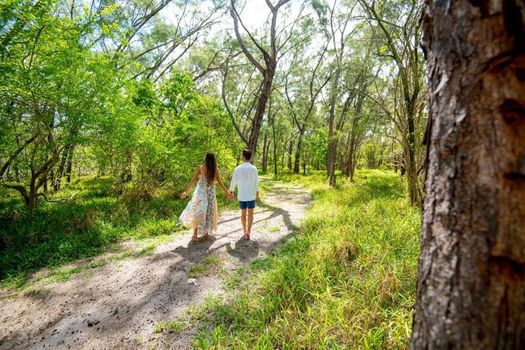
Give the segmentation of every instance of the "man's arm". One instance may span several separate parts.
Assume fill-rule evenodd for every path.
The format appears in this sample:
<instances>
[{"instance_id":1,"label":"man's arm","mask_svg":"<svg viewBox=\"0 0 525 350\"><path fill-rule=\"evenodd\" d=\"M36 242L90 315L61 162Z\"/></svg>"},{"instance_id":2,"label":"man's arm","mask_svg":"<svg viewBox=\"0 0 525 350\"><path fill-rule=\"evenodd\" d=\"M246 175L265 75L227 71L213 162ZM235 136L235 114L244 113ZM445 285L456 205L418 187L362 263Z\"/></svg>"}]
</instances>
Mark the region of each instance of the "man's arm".
<instances>
[{"instance_id":1,"label":"man's arm","mask_svg":"<svg viewBox=\"0 0 525 350\"><path fill-rule=\"evenodd\" d=\"M219 185L219 186L227 196L229 200L234 200L233 195L230 190L229 192L226 188L220 176L220 172L218 168L217 168L215 176L216 180Z\"/></svg>"},{"instance_id":2,"label":"man's arm","mask_svg":"<svg viewBox=\"0 0 525 350\"><path fill-rule=\"evenodd\" d=\"M260 200L259 189L259 180L258 171L256 171L256 200Z\"/></svg>"},{"instance_id":3,"label":"man's arm","mask_svg":"<svg viewBox=\"0 0 525 350\"><path fill-rule=\"evenodd\" d=\"M232 176L229 188L230 192L233 192L237 183L237 169L235 169Z\"/></svg>"}]
</instances>

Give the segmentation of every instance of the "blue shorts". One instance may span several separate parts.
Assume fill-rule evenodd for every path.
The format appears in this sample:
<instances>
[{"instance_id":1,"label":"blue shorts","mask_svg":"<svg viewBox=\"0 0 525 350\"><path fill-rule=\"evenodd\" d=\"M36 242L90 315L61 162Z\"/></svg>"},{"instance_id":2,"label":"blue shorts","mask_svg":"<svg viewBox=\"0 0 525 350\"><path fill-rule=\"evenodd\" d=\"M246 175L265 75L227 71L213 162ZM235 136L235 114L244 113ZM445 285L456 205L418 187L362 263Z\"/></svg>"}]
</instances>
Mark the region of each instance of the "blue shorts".
<instances>
[{"instance_id":1,"label":"blue shorts","mask_svg":"<svg viewBox=\"0 0 525 350\"><path fill-rule=\"evenodd\" d=\"M254 209L255 207L255 200L251 200L253 201L239 201L239 208L242 209Z\"/></svg>"}]
</instances>

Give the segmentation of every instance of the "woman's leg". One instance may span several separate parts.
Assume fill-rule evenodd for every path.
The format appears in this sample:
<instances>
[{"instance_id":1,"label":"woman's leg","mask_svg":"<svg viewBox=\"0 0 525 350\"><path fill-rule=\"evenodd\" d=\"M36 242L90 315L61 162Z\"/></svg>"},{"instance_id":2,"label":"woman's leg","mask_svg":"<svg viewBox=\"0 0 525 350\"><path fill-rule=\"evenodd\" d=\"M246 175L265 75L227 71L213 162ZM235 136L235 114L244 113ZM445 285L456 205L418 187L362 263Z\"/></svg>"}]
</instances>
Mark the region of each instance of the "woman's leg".
<instances>
[{"instance_id":1,"label":"woman's leg","mask_svg":"<svg viewBox=\"0 0 525 350\"><path fill-rule=\"evenodd\" d=\"M208 239L214 228L214 215L215 217L217 203L216 202L216 196L214 188L210 188L207 192L207 197L208 203L207 207L206 212L205 224L201 233L203 234L202 239Z\"/></svg>"},{"instance_id":2,"label":"woman's leg","mask_svg":"<svg viewBox=\"0 0 525 350\"><path fill-rule=\"evenodd\" d=\"M193 231L192 241L198 241L198 229L196 226Z\"/></svg>"}]
</instances>

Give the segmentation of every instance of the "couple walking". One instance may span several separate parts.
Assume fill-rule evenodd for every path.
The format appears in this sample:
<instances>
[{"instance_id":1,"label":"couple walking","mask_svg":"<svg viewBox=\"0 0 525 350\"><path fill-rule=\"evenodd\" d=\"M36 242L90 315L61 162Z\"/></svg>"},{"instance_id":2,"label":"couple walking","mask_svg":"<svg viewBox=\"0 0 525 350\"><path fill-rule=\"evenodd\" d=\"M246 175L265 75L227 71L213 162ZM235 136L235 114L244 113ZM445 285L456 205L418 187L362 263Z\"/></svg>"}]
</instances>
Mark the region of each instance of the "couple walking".
<instances>
[{"instance_id":1,"label":"couple walking","mask_svg":"<svg viewBox=\"0 0 525 350\"><path fill-rule=\"evenodd\" d=\"M259 200L259 181L257 168L249 162L253 156L250 150L245 149L242 153L241 159L243 163L235 168L231 181L229 190L227 190L221 179L215 155L214 153L206 153L203 164L198 165L193 176L185 191L181 195L182 199L186 198L196 181L198 181L191 199L180 216L180 220L183 225L193 229L192 242L198 242L209 238L217 229L218 214L215 187L215 181L230 200L233 200L235 187L238 187L237 197L239 202L239 207L241 211L241 220L244 234L242 239L249 240L253 221L253 210L255 207L255 200Z\"/></svg>"}]
</instances>

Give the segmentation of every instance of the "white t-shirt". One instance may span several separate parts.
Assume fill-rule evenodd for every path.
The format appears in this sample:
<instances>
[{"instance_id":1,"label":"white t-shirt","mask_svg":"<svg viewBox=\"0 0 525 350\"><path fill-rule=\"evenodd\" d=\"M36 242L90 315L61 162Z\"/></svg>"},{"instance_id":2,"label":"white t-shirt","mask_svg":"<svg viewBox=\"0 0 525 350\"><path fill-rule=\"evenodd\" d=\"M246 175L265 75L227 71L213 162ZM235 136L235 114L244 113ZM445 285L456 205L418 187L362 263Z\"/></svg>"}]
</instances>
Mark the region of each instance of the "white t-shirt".
<instances>
[{"instance_id":1,"label":"white t-shirt","mask_svg":"<svg viewBox=\"0 0 525 350\"><path fill-rule=\"evenodd\" d=\"M230 191L234 190L237 185L238 187L238 192L237 197L239 201L252 201L256 199L256 193L259 189L259 184L258 171L255 166L248 162L244 162L235 168L231 181L230 186Z\"/></svg>"}]
</instances>

